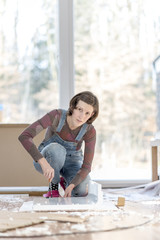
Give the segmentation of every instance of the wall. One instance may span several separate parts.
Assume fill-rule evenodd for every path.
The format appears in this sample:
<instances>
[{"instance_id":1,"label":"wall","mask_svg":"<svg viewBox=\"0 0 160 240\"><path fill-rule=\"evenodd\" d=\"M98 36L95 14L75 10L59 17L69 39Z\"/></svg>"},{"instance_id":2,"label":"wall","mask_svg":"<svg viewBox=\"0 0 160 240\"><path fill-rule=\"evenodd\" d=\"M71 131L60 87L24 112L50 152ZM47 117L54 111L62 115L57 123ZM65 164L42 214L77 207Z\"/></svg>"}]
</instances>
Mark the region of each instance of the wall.
<instances>
[{"instance_id":1,"label":"wall","mask_svg":"<svg viewBox=\"0 0 160 240\"><path fill-rule=\"evenodd\" d=\"M18 137L23 130L29 125L26 124L0 124L0 187L5 186L47 186L48 184L47 180L45 179L43 175L39 173L35 170L33 165L33 161L31 157L21 144L18 139ZM37 145L40 143L44 136L44 131L35 137L34 141Z\"/></svg>"}]
</instances>

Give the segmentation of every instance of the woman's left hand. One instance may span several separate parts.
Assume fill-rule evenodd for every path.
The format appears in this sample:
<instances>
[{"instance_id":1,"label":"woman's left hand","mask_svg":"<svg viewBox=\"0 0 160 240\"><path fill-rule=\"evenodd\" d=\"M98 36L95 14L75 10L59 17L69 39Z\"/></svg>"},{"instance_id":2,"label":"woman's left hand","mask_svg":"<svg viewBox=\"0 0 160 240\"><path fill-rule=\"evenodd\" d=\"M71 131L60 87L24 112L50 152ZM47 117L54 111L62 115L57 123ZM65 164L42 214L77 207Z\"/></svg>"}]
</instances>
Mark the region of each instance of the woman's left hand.
<instances>
[{"instance_id":1,"label":"woman's left hand","mask_svg":"<svg viewBox=\"0 0 160 240\"><path fill-rule=\"evenodd\" d=\"M72 191L75 186L74 184L70 184L65 190L64 198L65 197L71 197L71 195Z\"/></svg>"}]
</instances>

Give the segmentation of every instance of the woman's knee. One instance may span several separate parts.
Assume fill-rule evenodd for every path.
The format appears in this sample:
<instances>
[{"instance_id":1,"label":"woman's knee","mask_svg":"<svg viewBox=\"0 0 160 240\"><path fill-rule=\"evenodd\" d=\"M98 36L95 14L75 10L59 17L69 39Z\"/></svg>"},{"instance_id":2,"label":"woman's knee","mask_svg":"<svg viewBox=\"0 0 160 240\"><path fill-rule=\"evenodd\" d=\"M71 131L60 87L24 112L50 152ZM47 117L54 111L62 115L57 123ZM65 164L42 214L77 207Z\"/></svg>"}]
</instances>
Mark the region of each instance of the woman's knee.
<instances>
[{"instance_id":1,"label":"woman's knee","mask_svg":"<svg viewBox=\"0 0 160 240\"><path fill-rule=\"evenodd\" d=\"M66 157L66 149L61 145L57 143L50 143L50 144L43 148L43 150L41 152L44 157L45 157L48 162L52 167L56 167L57 165L58 169L59 167L61 168L64 164ZM54 165L56 164L56 166Z\"/></svg>"},{"instance_id":2,"label":"woman's knee","mask_svg":"<svg viewBox=\"0 0 160 240\"><path fill-rule=\"evenodd\" d=\"M50 157L61 159L61 158L65 158L66 156L66 149L61 145L57 143L50 143L50 144L43 148L43 150L41 152L42 154L45 158Z\"/></svg>"},{"instance_id":3,"label":"woman's knee","mask_svg":"<svg viewBox=\"0 0 160 240\"><path fill-rule=\"evenodd\" d=\"M46 147L45 146L41 152L43 154L49 153L52 154L57 155L55 154L60 155L66 155L66 149L61 145L57 143L52 143L48 144Z\"/></svg>"}]
</instances>

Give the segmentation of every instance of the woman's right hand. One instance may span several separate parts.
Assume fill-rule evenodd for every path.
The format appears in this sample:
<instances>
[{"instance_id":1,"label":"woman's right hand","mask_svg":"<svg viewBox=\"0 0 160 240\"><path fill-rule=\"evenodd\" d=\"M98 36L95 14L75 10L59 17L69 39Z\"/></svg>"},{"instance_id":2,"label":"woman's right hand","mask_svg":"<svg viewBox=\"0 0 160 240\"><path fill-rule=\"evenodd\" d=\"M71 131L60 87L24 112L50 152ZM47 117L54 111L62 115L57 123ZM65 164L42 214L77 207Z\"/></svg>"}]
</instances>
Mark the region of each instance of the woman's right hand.
<instances>
[{"instance_id":1,"label":"woman's right hand","mask_svg":"<svg viewBox=\"0 0 160 240\"><path fill-rule=\"evenodd\" d=\"M54 170L50 165L45 158L42 158L38 160L38 162L41 166L43 173L43 174L47 179L50 183L51 182L54 176Z\"/></svg>"}]
</instances>

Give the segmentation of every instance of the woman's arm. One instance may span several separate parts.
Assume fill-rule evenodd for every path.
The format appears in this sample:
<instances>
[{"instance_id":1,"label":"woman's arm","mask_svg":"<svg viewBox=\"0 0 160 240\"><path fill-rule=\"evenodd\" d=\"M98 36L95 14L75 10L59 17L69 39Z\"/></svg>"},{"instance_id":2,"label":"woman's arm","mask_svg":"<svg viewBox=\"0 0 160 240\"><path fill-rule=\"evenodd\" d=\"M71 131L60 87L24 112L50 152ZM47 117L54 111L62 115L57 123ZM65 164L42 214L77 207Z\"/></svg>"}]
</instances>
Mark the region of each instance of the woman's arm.
<instances>
[{"instance_id":1,"label":"woman's arm","mask_svg":"<svg viewBox=\"0 0 160 240\"><path fill-rule=\"evenodd\" d=\"M84 139L85 143L84 158L83 163L81 168L78 172L74 178L74 179L70 182L76 186L82 182L87 176L91 170L91 167L94 155L96 140L96 131L94 127L92 125L92 127L85 135Z\"/></svg>"},{"instance_id":2,"label":"woman's arm","mask_svg":"<svg viewBox=\"0 0 160 240\"><path fill-rule=\"evenodd\" d=\"M58 110L53 110L45 115L40 119L35 122L25 129L21 134L18 139L34 160L37 161L42 158L43 158L43 155L40 153L33 140L33 138L37 135L44 129L45 129L50 126L57 125L59 121L60 113Z\"/></svg>"},{"instance_id":3,"label":"woman's arm","mask_svg":"<svg viewBox=\"0 0 160 240\"><path fill-rule=\"evenodd\" d=\"M54 170L47 161L44 157L40 159L39 158L38 162L41 166L43 173L43 174L50 183L52 179L53 179L54 175Z\"/></svg>"},{"instance_id":4,"label":"woman's arm","mask_svg":"<svg viewBox=\"0 0 160 240\"><path fill-rule=\"evenodd\" d=\"M64 197L71 197L72 190L74 189L75 185L74 184L70 184L65 190L65 191Z\"/></svg>"}]
</instances>

